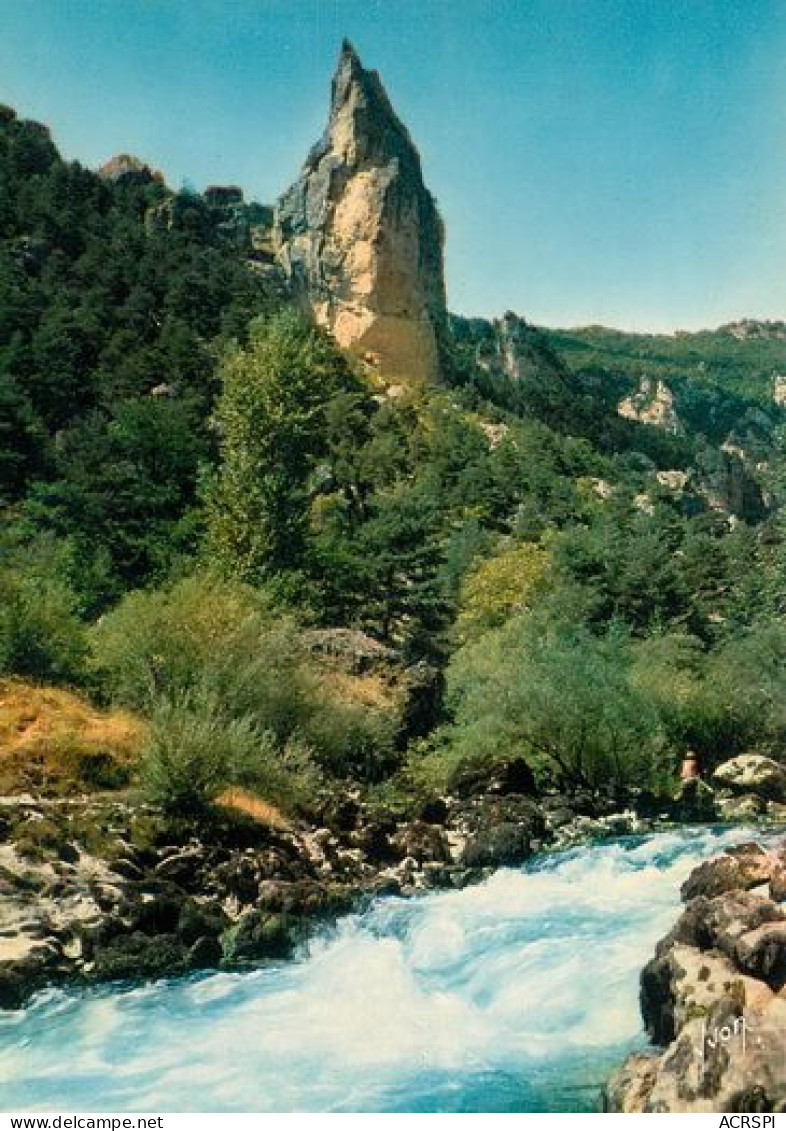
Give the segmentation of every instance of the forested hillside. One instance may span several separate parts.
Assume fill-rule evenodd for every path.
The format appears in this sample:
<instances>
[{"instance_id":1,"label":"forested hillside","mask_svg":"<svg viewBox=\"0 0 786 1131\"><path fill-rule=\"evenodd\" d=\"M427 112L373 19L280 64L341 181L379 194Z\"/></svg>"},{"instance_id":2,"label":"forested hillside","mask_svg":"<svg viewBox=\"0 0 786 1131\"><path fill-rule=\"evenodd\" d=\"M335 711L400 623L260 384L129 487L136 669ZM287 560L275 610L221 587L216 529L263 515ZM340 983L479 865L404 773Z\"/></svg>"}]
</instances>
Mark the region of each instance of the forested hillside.
<instances>
[{"instance_id":1,"label":"forested hillside","mask_svg":"<svg viewBox=\"0 0 786 1131\"><path fill-rule=\"evenodd\" d=\"M99 607L133 585L164 574L175 555L195 545L189 515L194 502L198 463L208 457L211 443L205 422L216 390L216 359L224 341L245 336L249 318L269 308L269 286L245 264L235 241L226 238L224 212L195 194L171 194L155 176L125 171L112 180L60 159L46 129L5 109L0 114L0 399L1 411L0 502L26 532L49 531L69 541L73 579L88 606Z\"/></svg>"},{"instance_id":2,"label":"forested hillside","mask_svg":"<svg viewBox=\"0 0 786 1131\"><path fill-rule=\"evenodd\" d=\"M670 338L602 330L538 331L519 320L452 319L440 382L387 387L296 313L267 250L271 214L229 190L174 194L147 168L127 159L100 175L59 157L46 129L5 109L0 123L0 674L77 689L97 703L133 710L146 724L138 763L120 777L174 810L198 811L229 786L243 786L283 808L305 809L336 780L349 780L398 805L413 805L520 757L533 773L533 787L670 789L677 764L690 748L710 762L749 748L775 750L786 736L786 653L780 376L786 369L784 338L718 331Z\"/></svg>"},{"instance_id":3,"label":"forested hillside","mask_svg":"<svg viewBox=\"0 0 786 1131\"><path fill-rule=\"evenodd\" d=\"M786 328L783 324L743 320L712 330L664 335L625 333L596 326L572 331L547 331L548 341L572 367L586 372L598 371L605 384L614 379L624 394L644 379L665 380L674 394L676 412L689 431L702 434L719 443L746 422L768 429L774 420L781 420L786 352Z\"/></svg>"}]
</instances>

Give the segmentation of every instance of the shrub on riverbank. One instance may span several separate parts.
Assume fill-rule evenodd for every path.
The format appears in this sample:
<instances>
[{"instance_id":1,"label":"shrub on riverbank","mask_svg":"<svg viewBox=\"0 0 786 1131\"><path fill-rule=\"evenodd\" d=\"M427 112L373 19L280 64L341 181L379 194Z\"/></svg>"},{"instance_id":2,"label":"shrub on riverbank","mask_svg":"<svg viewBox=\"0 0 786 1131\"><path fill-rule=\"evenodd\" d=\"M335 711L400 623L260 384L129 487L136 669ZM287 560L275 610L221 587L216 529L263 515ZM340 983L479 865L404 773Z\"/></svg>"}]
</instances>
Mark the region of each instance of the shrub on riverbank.
<instances>
[{"instance_id":1,"label":"shrub on riverbank","mask_svg":"<svg viewBox=\"0 0 786 1131\"><path fill-rule=\"evenodd\" d=\"M705 651L697 639L686 634L657 635L636 644L631 680L656 708L671 744L676 750L697 752L705 769L742 751L754 748L778 756L786 740L786 629L777 621L755 624L733 636L711 651Z\"/></svg>"},{"instance_id":2,"label":"shrub on riverbank","mask_svg":"<svg viewBox=\"0 0 786 1131\"><path fill-rule=\"evenodd\" d=\"M540 616L524 614L457 652L448 670L448 702L454 719L442 734L446 744L432 757L442 761L446 783L473 764L487 766L519 754L532 768L540 785L591 788L605 786L654 785L665 780L669 766L667 739L653 703L630 680L630 647L622 631L598 638L580 625L569 625Z\"/></svg>"},{"instance_id":3,"label":"shrub on riverbank","mask_svg":"<svg viewBox=\"0 0 786 1131\"><path fill-rule=\"evenodd\" d=\"M62 575L62 564L54 541L22 547L0 542L0 675L13 675L28 679L72 684L83 681L87 646L85 627L78 615L76 596Z\"/></svg>"},{"instance_id":4,"label":"shrub on riverbank","mask_svg":"<svg viewBox=\"0 0 786 1131\"><path fill-rule=\"evenodd\" d=\"M311 685L305 672L294 619L275 606L266 593L238 583L229 583L209 574L196 574L157 590L131 592L99 622L92 634L94 665L100 683L110 697L138 710L149 711L160 702L197 692L211 695L222 702L227 715L254 714L262 725L282 737L298 727L310 710Z\"/></svg>"},{"instance_id":5,"label":"shrub on riverbank","mask_svg":"<svg viewBox=\"0 0 786 1131\"><path fill-rule=\"evenodd\" d=\"M318 787L319 776L306 747L292 738L281 746L272 732L259 730L249 716L228 719L217 704L191 697L177 702L162 702L153 713L142 766L141 780L150 799L172 814L188 816L200 815L210 810L220 796L233 787L246 789L287 813L303 808Z\"/></svg>"},{"instance_id":6,"label":"shrub on riverbank","mask_svg":"<svg viewBox=\"0 0 786 1131\"><path fill-rule=\"evenodd\" d=\"M94 629L93 637L95 671L106 693L116 701L134 707L153 719L143 778L153 799L169 807L182 810L202 808L222 787L241 784L286 807L298 806L305 790L304 781L321 771L335 776L374 782L395 766L394 737L397 721L394 702L370 705L352 701L345 686L337 696L328 670L310 654L295 618L272 601L264 591L202 573L157 591L131 593Z\"/></svg>"}]
</instances>

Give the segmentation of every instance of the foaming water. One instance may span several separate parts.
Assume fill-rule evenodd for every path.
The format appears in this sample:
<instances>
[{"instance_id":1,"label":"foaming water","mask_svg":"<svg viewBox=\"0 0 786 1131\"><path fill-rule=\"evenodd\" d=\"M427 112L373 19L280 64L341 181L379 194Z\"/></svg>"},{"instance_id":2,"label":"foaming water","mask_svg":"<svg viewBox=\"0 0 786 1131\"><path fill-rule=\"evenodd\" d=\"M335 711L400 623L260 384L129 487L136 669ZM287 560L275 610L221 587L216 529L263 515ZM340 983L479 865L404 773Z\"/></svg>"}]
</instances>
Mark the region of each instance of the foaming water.
<instances>
[{"instance_id":1,"label":"foaming water","mask_svg":"<svg viewBox=\"0 0 786 1131\"><path fill-rule=\"evenodd\" d=\"M680 884L698 860L745 838L745 832L701 829L630 838L541 858L519 870L503 869L478 886L412 900L384 899L311 944L301 960L244 974L216 974L122 990L116 987L86 994L47 992L22 1011L0 1015L0 1110L143 1111L579 1111L596 1109L603 1078L628 1050L643 1041L638 1010L638 976L656 941L674 921Z\"/></svg>"}]
</instances>

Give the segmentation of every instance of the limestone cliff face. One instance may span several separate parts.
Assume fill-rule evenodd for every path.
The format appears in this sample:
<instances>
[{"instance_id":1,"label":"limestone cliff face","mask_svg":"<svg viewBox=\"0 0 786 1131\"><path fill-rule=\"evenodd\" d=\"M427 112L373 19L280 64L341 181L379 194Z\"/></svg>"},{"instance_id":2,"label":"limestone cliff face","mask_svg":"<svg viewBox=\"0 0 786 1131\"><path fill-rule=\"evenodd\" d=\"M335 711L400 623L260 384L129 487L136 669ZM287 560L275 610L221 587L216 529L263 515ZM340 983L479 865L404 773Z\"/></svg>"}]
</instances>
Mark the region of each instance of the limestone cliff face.
<instances>
[{"instance_id":1,"label":"limestone cliff face","mask_svg":"<svg viewBox=\"0 0 786 1131\"><path fill-rule=\"evenodd\" d=\"M446 319L443 261L444 230L434 200L424 185L419 155L407 131L394 112L376 72L365 70L350 44L344 43L333 82L330 116L324 138L311 150L297 182L283 195L276 208L275 237L279 258L299 302L318 322L331 330L339 343L375 365L384 381L431 381L439 371L439 345Z\"/></svg>"},{"instance_id":2,"label":"limestone cliff face","mask_svg":"<svg viewBox=\"0 0 786 1131\"><path fill-rule=\"evenodd\" d=\"M618 412L620 416L676 434L682 433L683 429L674 406L674 396L666 383L658 379L642 377L639 388L621 401L618 406Z\"/></svg>"},{"instance_id":3,"label":"limestone cliff face","mask_svg":"<svg viewBox=\"0 0 786 1131\"><path fill-rule=\"evenodd\" d=\"M501 319L491 320L450 316L450 332L461 366L477 369L492 379L506 379L515 387L518 409L557 427L576 425L582 411L583 387L552 349L545 337L537 328L509 310Z\"/></svg>"}]
</instances>

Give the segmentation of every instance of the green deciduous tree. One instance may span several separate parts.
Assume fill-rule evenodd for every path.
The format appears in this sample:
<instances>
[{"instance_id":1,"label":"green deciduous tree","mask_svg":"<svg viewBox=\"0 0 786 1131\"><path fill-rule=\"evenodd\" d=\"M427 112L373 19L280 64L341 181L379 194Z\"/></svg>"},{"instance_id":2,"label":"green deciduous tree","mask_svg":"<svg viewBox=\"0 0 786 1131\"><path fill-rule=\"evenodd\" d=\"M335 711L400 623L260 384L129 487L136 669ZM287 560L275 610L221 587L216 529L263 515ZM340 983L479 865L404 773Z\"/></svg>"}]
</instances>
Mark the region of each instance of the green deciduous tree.
<instances>
[{"instance_id":1,"label":"green deciduous tree","mask_svg":"<svg viewBox=\"0 0 786 1131\"><path fill-rule=\"evenodd\" d=\"M84 679L87 650L86 630L78 614L78 598L64 577L67 549L50 538L25 546L15 546L6 539L0 542L0 674L20 676L43 682L77 683Z\"/></svg>"},{"instance_id":2,"label":"green deciduous tree","mask_svg":"<svg viewBox=\"0 0 786 1131\"><path fill-rule=\"evenodd\" d=\"M666 738L655 708L630 679L630 653L626 636L616 631L597 638L584 628L553 621L533 613L519 616L457 653L448 669L449 704L456 720L447 733L449 758L455 765L467 760L491 761L513 755L524 755L542 781L576 787L643 785L658 782L666 766Z\"/></svg>"},{"instance_id":3,"label":"green deciduous tree","mask_svg":"<svg viewBox=\"0 0 786 1131\"><path fill-rule=\"evenodd\" d=\"M358 386L347 364L326 335L286 311L255 327L247 349L232 349L221 367L222 389L214 416L219 441L220 461L217 474L207 490L207 555L221 570L242 580L259 583L279 571L303 570L308 528L309 481L317 463L326 450L327 407L332 398Z\"/></svg>"}]
</instances>

